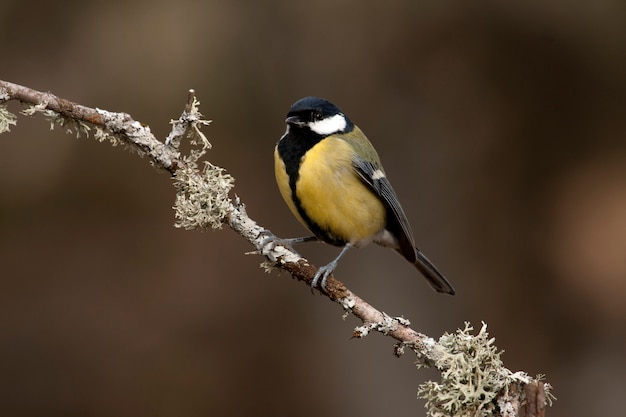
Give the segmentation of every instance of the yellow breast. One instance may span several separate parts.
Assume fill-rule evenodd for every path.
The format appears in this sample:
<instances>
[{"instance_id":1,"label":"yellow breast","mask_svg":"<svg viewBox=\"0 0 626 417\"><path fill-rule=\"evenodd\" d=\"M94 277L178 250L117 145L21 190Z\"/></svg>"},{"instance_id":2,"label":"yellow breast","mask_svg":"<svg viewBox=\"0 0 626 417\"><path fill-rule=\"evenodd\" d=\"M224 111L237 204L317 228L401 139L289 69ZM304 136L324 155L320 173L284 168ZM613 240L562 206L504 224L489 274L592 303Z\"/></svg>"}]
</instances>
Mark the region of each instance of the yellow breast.
<instances>
[{"instance_id":1,"label":"yellow breast","mask_svg":"<svg viewBox=\"0 0 626 417\"><path fill-rule=\"evenodd\" d=\"M296 197L307 218L319 228L325 231L335 239L356 245L368 243L374 235L382 231L386 223L386 212L382 203L361 181L352 168L352 151L348 143L341 139L328 137L317 144L306 153L302 160L296 185ZM294 215L306 226L314 231L316 227L312 227L300 216L292 198L288 177L280 160L276 158L276 176L280 191Z\"/></svg>"}]
</instances>

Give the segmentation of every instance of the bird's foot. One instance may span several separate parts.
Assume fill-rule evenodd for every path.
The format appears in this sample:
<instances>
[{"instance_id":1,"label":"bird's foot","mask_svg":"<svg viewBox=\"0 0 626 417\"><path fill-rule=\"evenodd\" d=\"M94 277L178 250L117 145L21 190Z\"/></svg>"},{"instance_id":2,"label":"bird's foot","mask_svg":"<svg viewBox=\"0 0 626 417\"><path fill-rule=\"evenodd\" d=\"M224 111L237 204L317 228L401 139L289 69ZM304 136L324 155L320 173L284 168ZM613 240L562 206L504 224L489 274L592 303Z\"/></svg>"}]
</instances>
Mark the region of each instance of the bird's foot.
<instances>
[{"instance_id":1,"label":"bird's foot","mask_svg":"<svg viewBox=\"0 0 626 417\"><path fill-rule=\"evenodd\" d=\"M288 238L280 238L275 235L270 231L268 229L264 229L261 233L264 237L261 243L261 248L265 248L265 246L271 244L272 248L278 245L283 246L293 252L298 253L293 249L293 245L306 242L317 240L317 238L313 236L308 237Z\"/></svg>"},{"instance_id":2,"label":"bird's foot","mask_svg":"<svg viewBox=\"0 0 626 417\"><path fill-rule=\"evenodd\" d=\"M275 235L265 228L260 234L264 236L261 242L261 248L265 248L266 246L271 244L273 248L279 245L286 247L288 249L293 251L293 246L292 248L293 243L288 239L280 238Z\"/></svg>"},{"instance_id":3,"label":"bird's foot","mask_svg":"<svg viewBox=\"0 0 626 417\"><path fill-rule=\"evenodd\" d=\"M313 280L311 282L311 286L312 290L316 288L320 290L323 293L327 294L326 286L328 277L332 274L337 265L337 262L332 262L327 265L320 267L314 276Z\"/></svg>"}]
</instances>

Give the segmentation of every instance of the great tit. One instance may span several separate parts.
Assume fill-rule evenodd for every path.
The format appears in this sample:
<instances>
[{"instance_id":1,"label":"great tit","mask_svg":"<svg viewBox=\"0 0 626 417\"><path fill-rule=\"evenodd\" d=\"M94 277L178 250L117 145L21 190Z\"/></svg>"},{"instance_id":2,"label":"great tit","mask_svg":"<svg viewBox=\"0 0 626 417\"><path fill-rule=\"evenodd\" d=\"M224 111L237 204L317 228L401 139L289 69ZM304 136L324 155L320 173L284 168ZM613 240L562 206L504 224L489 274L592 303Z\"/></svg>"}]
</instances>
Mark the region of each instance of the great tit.
<instances>
[{"instance_id":1,"label":"great tit","mask_svg":"<svg viewBox=\"0 0 626 417\"><path fill-rule=\"evenodd\" d=\"M388 179L375 149L360 129L335 105L324 99L313 97L304 97L291 106L286 119L287 129L276 145L274 155L276 180L281 194L291 211L299 221L316 236L282 240L288 244L317 240L343 248L338 256L327 265L320 268L315 276L311 286L316 287L321 277L321 289L325 291L327 278L337 266L339 261L351 247L361 247L373 242L385 247L393 248L420 271L436 291L453 295L455 291L449 282L415 246L413 235L406 216Z\"/></svg>"}]
</instances>

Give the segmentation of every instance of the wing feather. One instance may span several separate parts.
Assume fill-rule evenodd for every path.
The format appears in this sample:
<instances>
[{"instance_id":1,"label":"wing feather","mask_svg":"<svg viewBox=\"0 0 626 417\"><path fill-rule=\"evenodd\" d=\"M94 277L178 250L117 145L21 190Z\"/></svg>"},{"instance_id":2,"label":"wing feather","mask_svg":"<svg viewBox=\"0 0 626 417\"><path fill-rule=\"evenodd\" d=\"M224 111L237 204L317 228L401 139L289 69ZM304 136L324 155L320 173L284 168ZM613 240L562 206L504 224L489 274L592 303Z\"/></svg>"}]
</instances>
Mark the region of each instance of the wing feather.
<instances>
[{"instance_id":1,"label":"wing feather","mask_svg":"<svg viewBox=\"0 0 626 417\"><path fill-rule=\"evenodd\" d=\"M420 270L429 283L436 291L453 295L455 291L449 282L425 256L416 248L412 232L406 216L392 187L385 175L376 153L368 142L359 141L358 145L362 147L363 154L370 156L372 160L366 160L357 155L353 157L353 166L356 174L362 181L383 203L386 209L387 216L386 223L386 229L397 241L397 251Z\"/></svg>"},{"instance_id":2,"label":"wing feather","mask_svg":"<svg viewBox=\"0 0 626 417\"><path fill-rule=\"evenodd\" d=\"M367 161L356 155L353 159L353 165L356 173L365 184L380 198L386 208L387 214L387 230L397 239L399 247L398 250L409 262L416 263L416 257L415 245L413 235L407 218L392 187L383 170L377 163Z\"/></svg>"}]
</instances>

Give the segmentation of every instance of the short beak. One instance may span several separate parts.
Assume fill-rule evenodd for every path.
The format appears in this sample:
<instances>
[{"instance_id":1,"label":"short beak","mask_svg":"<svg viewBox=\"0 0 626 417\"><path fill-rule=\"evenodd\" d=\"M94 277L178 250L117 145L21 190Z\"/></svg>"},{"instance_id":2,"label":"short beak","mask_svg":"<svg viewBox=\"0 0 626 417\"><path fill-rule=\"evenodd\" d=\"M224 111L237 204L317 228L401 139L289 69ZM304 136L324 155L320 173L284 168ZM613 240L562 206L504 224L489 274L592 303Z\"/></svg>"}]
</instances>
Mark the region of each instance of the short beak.
<instances>
[{"instance_id":1,"label":"short beak","mask_svg":"<svg viewBox=\"0 0 626 417\"><path fill-rule=\"evenodd\" d=\"M286 118L285 122L290 125L301 126L305 125L304 124L297 116L291 116Z\"/></svg>"}]
</instances>

